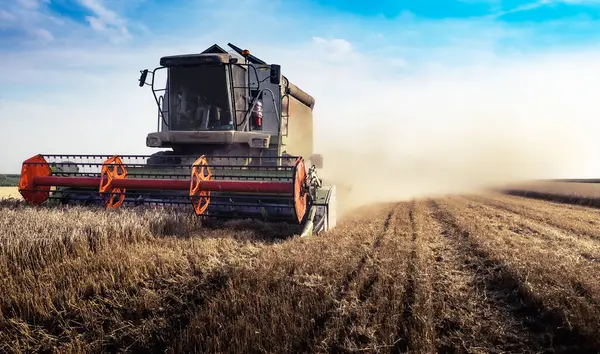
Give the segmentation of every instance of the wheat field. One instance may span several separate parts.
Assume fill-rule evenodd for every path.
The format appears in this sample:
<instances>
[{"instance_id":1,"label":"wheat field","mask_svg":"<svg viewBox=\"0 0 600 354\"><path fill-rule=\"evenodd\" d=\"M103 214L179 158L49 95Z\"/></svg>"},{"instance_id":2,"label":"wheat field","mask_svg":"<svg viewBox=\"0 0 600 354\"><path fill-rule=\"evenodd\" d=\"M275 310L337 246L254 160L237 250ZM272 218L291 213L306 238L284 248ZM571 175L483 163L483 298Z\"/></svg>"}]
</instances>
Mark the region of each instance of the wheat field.
<instances>
[{"instance_id":1,"label":"wheat field","mask_svg":"<svg viewBox=\"0 0 600 354\"><path fill-rule=\"evenodd\" d=\"M0 201L0 323L0 351L81 353L112 352L319 352L503 353L596 352L600 346L600 211L593 208L495 193L407 201L360 208L339 222L338 228L314 238L286 237L295 231L284 225L239 221L203 223L192 215L171 210L147 208L108 210L80 207L32 208L17 200Z\"/></svg>"},{"instance_id":2,"label":"wheat field","mask_svg":"<svg viewBox=\"0 0 600 354\"><path fill-rule=\"evenodd\" d=\"M0 199L14 198L21 199L21 195L19 194L18 189L17 187L0 187Z\"/></svg>"}]
</instances>

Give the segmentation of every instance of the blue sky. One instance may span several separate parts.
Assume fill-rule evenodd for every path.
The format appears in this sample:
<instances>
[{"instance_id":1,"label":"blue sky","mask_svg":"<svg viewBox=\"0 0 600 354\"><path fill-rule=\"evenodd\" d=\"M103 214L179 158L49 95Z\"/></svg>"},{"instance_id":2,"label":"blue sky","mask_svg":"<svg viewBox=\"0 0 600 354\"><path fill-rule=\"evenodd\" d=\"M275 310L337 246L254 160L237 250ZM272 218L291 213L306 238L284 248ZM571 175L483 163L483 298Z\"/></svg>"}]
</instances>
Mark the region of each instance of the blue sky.
<instances>
[{"instance_id":1,"label":"blue sky","mask_svg":"<svg viewBox=\"0 0 600 354\"><path fill-rule=\"evenodd\" d=\"M337 37L351 35L358 45L368 46L373 33L384 34L391 39L406 39L403 35L408 31L422 29L424 24L439 25L434 37L418 38L425 41L424 45L444 42L456 37L476 38L485 35L486 29L496 29L496 37L500 45L527 50L540 45L583 44L597 41L600 35L597 29L600 12L600 0L545 0L529 1L507 0L452 0L444 1L422 0L403 1L383 0L377 2L325 0L266 1L252 0L233 1L199 0L175 0L167 2L155 0L1 0L0 20L0 42L3 48L15 51L42 45L80 45L84 42L119 45L129 48L153 43L160 38L185 34L190 38L204 32L236 32L259 22L257 28L264 28L259 37L272 40L288 38L296 40L325 33ZM464 33L468 25L483 28L483 33ZM526 36L511 36L511 30L529 34ZM259 23L273 20L274 31L269 31L269 24ZM285 28L295 33L281 32ZM238 33L236 37L245 38L243 34Z\"/></svg>"},{"instance_id":2,"label":"blue sky","mask_svg":"<svg viewBox=\"0 0 600 354\"><path fill-rule=\"evenodd\" d=\"M355 150L396 161L399 171L416 171L418 166L456 180L475 175L485 181L496 177L537 176L600 175L600 165L592 151L599 151L593 131L597 131L600 106L595 100L600 75L600 0L476 0L420 1L250 0L129 0L0 0L0 54L4 66L0 67L0 129L5 135L0 144L0 172L19 172L21 161L37 153L152 153L144 146L146 134L156 128L156 109L150 91L136 87L140 69L157 66L161 55L200 51L213 44L235 43L268 61L282 63L285 76L316 97L317 146L335 159L338 149L348 156ZM101 131L112 130L110 142Z\"/></svg>"}]
</instances>

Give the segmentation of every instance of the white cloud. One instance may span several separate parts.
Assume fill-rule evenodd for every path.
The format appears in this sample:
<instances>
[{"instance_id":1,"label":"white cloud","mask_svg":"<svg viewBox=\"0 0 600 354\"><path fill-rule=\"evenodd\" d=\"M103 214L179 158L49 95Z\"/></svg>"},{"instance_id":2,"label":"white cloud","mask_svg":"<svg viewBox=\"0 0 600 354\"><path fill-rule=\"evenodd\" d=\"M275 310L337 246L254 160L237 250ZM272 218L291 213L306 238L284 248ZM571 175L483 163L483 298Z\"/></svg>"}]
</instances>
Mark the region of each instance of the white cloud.
<instances>
[{"instance_id":1,"label":"white cloud","mask_svg":"<svg viewBox=\"0 0 600 354\"><path fill-rule=\"evenodd\" d=\"M357 60L360 60L360 56L350 42L344 39L334 38L330 40L319 37L312 37L316 52L312 55L317 55L329 61L334 62Z\"/></svg>"},{"instance_id":2,"label":"white cloud","mask_svg":"<svg viewBox=\"0 0 600 354\"><path fill-rule=\"evenodd\" d=\"M49 0L17 0L18 4L27 9L36 9L40 7L42 3L48 3L51 1Z\"/></svg>"},{"instance_id":3,"label":"white cloud","mask_svg":"<svg viewBox=\"0 0 600 354\"><path fill-rule=\"evenodd\" d=\"M32 29L31 32L37 37L46 41L53 41L54 39L54 37L51 32L45 29L41 28L36 28L38 29Z\"/></svg>"},{"instance_id":4,"label":"white cloud","mask_svg":"<svg viewBox=\"0 0 600 354\"><path fill-rule=\"evenodd\" d=\"M20 37L8 36L0 39L4 47L15 45L38 45L35 41L40 39L46 41L58 38L62 41L97 41L100 34L102 40L107 38L114 43L120 43L128 41L133 37L129 30L130 25L137 30L144 27L140 24L136 23L129 24L127 18L110 9L103 0L76 0L80 5L89 11L90 15L84 18L93 31L89 31L86 26L71 18L52 12L49 8L50 0L0 0L0 6L4 8L0 10L0 29L9 29L15 33L20 33ZM130 2L128 6L135 6Z\"/></svg>"},{"instance_id":5,"label":"white cloud","mask_svg":"<svg viewBox=\"0 0 600 354\"><path fill-rule=\"evenodd\" d=\"M579 5L591 6L600 5L600 0L540 0L529 3L522 4L510 9L498 12L492 15L492 17L498 17L514 13L534 10L546 6L553 6L558 4Z\"/></svg>"},{"instance_id":6,"label":"white cloud","mask_svg":"<svg viewBox=\"0 0 600 354\"><path fill-rule=\"evenodd\" d=\"M552 5L562 1L550 0L540 0L530 3L526 3L515 7L511 9L499 12L493 15L495 17L503 16L509 14L526 11L530 11L539 8L543 6Z\"/></svg>"},{"instance_id":7,"label":"white cloud","mask_svg":"<svg viewBox=\"0 0 600 354\"><path fill-rule=\"evenodd\" d=\"M17 20L17 16L10 12L5 10L0 10L0 20L8 22L12 22Z\"/></svg>"},{"instance_id":8,"label":"white cloud","mask_svg":"<svg viewBox=\"0 0 600 354\"><path fill-rule=\"evenodd\" d=\"M115 12L107 8L101 0L78 0L80 4L93 12L95 16L86 16L86 20L94 30L110 33L112 41L121 41L131 39L131 35L126 25L126 20L122 18Z\"/></svg>"},{"instance_id":9,"label":"white cloud","mask_svg":"<svg viewBox=\"0 0 600 354\"><path fill-rule=\"evenodd\" d=\"M556 2L561 2L569 4L589 5L600 5L600 0L553 0Z\"/></svg>"},{"instance_id":10,"label":"white cloud","mask_svg":"<svg viewBox=\"0 0 600 354\"><path fill-rule=\"evenodd\" d=\"M50 13L47 7L51 0L20 0L16 1L0 0L0 4L3 8L0 12L0 29L9 30L10 34L4 37L0 37L0 43L4 51L9 51L12 46L38 45L47 42L51 42L56 38L55 33L66 32L77 33L77 27L74 22L67 19L58 17Z\"/></svg>"}]
</instances>

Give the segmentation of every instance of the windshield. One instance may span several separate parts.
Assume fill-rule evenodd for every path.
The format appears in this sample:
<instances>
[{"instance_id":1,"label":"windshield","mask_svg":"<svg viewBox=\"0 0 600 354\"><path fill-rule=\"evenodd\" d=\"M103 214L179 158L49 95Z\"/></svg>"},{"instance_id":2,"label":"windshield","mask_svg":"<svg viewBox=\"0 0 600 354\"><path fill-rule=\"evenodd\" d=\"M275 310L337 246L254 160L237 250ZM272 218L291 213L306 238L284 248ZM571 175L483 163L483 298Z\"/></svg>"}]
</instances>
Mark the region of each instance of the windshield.
<instances>
[{"instance_id":1,"label":"windshield","mask_svg":"<svg viewBox=\"0 0 600 354\"><path fill-rule=\"evenodd\" d=\"M194 130L230 130L235 128L231 112L230 95L227 83L226 66L222 65L218 66L212 66L186 67L169 68L169 129L187 131Z\"/></svg>"}]
</instances>

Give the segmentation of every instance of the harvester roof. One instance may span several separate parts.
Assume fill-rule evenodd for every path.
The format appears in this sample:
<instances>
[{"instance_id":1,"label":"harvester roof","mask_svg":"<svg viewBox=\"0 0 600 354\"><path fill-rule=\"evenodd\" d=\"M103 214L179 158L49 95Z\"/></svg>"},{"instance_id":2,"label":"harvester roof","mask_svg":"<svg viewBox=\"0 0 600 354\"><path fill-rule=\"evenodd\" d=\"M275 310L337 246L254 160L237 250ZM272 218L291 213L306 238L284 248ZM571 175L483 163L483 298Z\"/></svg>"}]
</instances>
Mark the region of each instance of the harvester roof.
<instances>
[{"instance_id":1,"label":"harvester roof","mask_svg":"<svg viewBox=\"0 0 600 354\"><path fill-rule=\"evenodd\" d=\"M227 64L233 56L227 53L222 54L210 53L200 53L196 54L186 54L166 56L160 59L160 65L165 67L180 66L190 65L209 64Z\"/></svg>"}]
</instances>

